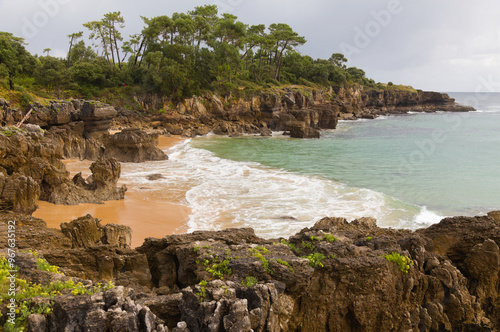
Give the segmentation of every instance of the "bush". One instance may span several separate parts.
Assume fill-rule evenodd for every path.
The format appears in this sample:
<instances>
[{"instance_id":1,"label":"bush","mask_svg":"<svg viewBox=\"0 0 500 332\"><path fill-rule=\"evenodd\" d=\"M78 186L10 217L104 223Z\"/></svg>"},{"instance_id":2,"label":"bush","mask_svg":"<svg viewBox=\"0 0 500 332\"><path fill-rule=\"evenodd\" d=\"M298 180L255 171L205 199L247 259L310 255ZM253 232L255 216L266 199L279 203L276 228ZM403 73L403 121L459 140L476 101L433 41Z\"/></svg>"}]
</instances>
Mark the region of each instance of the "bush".
<instances>
[{"instance_id":1,"label":"bush","mask_svg":"<svg viewBox=\"0 0 500 332\"><path fill-rule=\"evenodd\" d=\"M307 258L309 261L309 265L312 267L316 268L320 267L324 267L324 264L323 266L322 262L325 258L325 256L323 254L319 253L313 253L308 256L304 256L301 258Z\"/></svg>"},{"instance_id":2,"label":"bush","mask_svg":"<svg viewBox=\"0 0 500 332\"><path fill-rule=\"evenodd\" d=\"M393 262L397 264L400 271L407 274L410 268L410 264L412 267L414 264L413 260L412 260L408 257L395 252L390 253L392 254L388 254L384 256L388 261Z\"/></svg>"},{"instance_id":3,"label":"bush","mask_svg":"<svg viewBox=\"0 0 500 332\"><path fill-rule=\"evenodd\" d=\"M242 280L241 284L246 287L251 287L258 283L258 279L254 277L250 276L249 276Z\"/></svg>"}]
</instances>

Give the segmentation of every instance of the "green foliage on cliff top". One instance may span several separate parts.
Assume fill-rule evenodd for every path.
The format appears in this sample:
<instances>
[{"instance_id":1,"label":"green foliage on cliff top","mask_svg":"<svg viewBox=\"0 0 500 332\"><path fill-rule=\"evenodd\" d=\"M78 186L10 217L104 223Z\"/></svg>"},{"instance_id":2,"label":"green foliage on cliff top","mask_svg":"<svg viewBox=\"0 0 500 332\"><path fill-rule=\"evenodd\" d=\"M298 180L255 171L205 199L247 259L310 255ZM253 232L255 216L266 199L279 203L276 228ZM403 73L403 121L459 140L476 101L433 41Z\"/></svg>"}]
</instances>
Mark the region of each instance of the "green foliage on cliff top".
<instances>
[{"instance_id":1,"label":"green foliage on cliff top","mask_svg":"<svg viewBox=\"0 0 500 332\"><path fill-rule=\"evenodd\" d=\"M45 97L49 95L59 98L75 98L98 99L111 104L141 110L145 107L154 110L162 109L164 99L175 101L207 92L216 92L223 95L243 96L256 92L291 84L305 88L309 87L356 84L379 89L388 87L367 78L363 70L355 67L346 67L347 59L341 53L335 53L328 59L316 59L298 52L298 48L306 42L305 38L287 24L281 23L249 25L242 22L234 15L220 12L216 5L203 5L185 13L174 13L170 16L162 15L150 18L143 17L144 24L142 29L127 37L122 35L125 20L119 11L107 13L98 21L82 22L82 30L88 32L88 40L81 30L67 36L69 45L67 57L61 58L52 57L48 51L46 56L31 55L24 47L24 40L9 33L0 32L0 86L13 91L16 84ZM24 103L29 101L26 94ZM160 98L144 98L154 96Z\"/></svg>"}]
</instances>

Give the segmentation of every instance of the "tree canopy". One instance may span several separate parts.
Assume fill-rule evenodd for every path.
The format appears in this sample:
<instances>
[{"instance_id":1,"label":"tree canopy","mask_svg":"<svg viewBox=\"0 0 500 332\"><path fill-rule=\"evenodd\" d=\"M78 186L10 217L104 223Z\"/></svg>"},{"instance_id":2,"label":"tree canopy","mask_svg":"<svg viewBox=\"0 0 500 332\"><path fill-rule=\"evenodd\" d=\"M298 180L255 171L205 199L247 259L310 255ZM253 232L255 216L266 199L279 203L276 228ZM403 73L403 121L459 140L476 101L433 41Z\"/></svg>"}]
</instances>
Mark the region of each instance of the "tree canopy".
<instances>
[{"instance_id":1,"label":"tree canopy","mask_svg":"<svg viewBox=\"0 0 500 332\"><path fill-rule=\"evenodd\" d=\"M125 38L122 33L126 21L119 11L107 13L99 20L83 23L84 30L68 35L68 53L64 59L50 56L50 49L45 50L46 56L33 56L24 49L24 40L0 31L0 79L6 79L12 89L16 77L27 76L34 78L35 83L59 95L64 90L86 97L96 97L103 89L120 87L124 85L134 87L134 93L153 93L177 100L209 90L227 93L247 88L284 84L310 84L339 85L351 82L367 85L374 85L374 81L366 79L364 70L346 66L347 60L341 53L333 53L328 60L314 59L299 52L299 47L306 43L306 38L285 23L247 25L231 14L219 12L216 5L204 5L184 13L174 13L170 16L162 15L150 18L142 17L144 25L141 31Z\"/></svg>"}]
</instances>

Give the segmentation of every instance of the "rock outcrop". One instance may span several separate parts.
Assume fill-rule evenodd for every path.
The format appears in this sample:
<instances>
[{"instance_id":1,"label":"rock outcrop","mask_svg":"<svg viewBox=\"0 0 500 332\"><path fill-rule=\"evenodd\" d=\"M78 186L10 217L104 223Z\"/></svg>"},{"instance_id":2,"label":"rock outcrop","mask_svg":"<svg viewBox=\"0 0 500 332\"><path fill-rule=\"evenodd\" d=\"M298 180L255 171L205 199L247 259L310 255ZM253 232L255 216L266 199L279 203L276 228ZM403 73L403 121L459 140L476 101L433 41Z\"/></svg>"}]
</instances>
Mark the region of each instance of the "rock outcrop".
<instances>
[{"instance_id":1,"label":"rock outcrop","mask_svg":"<svg viewBox=\"0 0 500 332\"><path fill-rule=\"evenodd\" d=\"M107 244L121 248L131 248L132 231L130 227L121 225L108 224L103 226L100 224L100 220L88 215L77 219L69 223L61 223L61 231L70 239L74 248L88 248L100 244Z\"/></svg>"},{"instance_id":2,"label":"rock outcrop","mask_svg":"<svg viewBox=\"0 0 500 332\"><path fill-rule=\"evenodd\" d=\"M115 158L119 161L124 162L133 162L137 163L151 160L152 161L164 160L169 159L167 155L157 147L158 143L158 135L153 134L149 134L142 130L135 128L127 128L118 133L115 134L108 137L105 142L105 155L111 157Z\"/></svg>"},{"instance_id":3,"label":"rock outcrop","mask_svg":"<svg viewBox=\"0 0 500 332\"><path fill-rule=\"evenodd\" d=\"M288 239L267 240L256 237L252 229L229 229L217 232L195 232L191 234L166 236L162 239L148 239L138 250L120 249L118 245L104 245L102 225L89 216L63 226L76 246L72 248L51 248L42 250L44 256L51 264L58 265L69 276L96 281L113 279L117 284L135 289L136 298L130 297L137 307L146 308L170 330L183 331L379 331L381 326L386 330L453 331L493 331L500 328L499 315L500 230L497 211L488 216L471 218L448 218L427 229L415 231L378 228L374 218L363 218L349 222L342 218L325 218ZM67 304L56 309L69 311L66 316L88 313L83 307ZM121 321L121 316L112 316L108 309L99 307L103 310L98 321ZM85 308L92 308L102 300L85 298ZM71 303L75 299L61 297L58 301ZM55 310L46 320L52 324ZM34 325L41 317L33 317Z\"/></svg>"},{"instance_id":4,"label":"rock outcrop","mask_svg":"<svg viewBox=\"0 0 500 332\"><path fill-rule=\"evenodd\" d=\"M73 180L69 178L69 174L61 161L63 148L59 141L42 133L34 133L12 128L0 128L0 209L29 214L36 210L38 199L57 204L99 203L104 200L112 200L123 199L126 187L117 188L117 184L120 174L120 164L112 158L103 158L93 163L91 167L92 175L86 180L78 174Z\"/></svg>"},{"instance_id":5,"label":"rock outcrop","mask_svg":"<svg viewBox=\"0 0 500 332\"><path fill-rule=\"evenodd\" d=\"M271 89L265 92L246 93L243 97L210 95L190 98L176 104L166 103L163 108L168 110L165 114L146 118L125 110L120 110L114 122L116 126L125 127L135 126L145 128L164 129L173 134L187 136L204 135L211 131L217 135L239 136L246 133L267 136L273 131L284 131L297 138L317 138L321 129L335 129L338 119L352 119L367 118L372 119L383 114L403 114L409 112L434 112L438 111L465 112L474 110L473 108L456 104L452 98L445 94L410 89L390 88L383 90L368 89L355 85L326 88L310 88L302 86L287 86Z\"/></svg>"}]
</instances>

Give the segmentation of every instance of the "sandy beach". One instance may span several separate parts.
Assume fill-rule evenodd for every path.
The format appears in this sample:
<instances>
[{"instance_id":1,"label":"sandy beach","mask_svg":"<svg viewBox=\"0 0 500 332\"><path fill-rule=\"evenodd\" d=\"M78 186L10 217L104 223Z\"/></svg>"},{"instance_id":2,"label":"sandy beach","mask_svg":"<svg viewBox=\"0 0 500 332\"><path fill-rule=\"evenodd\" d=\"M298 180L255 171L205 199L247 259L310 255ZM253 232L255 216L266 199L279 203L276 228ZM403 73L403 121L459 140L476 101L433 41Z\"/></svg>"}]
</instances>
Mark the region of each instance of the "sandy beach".
<instances>
[{"instance_id":1,"label":"sandy beach","mask_svg":"<svg viewBox=\"0 0 500 332\"><path fill-rule=\"evenodd\" d=\"M158 198L153 194L148 194L129 186L124 200L103 202L103 204L81 204L77 206L68 206L56 205L42 201L38 203L39 207L32 216L46 220L48 227L59 228L61 223L71 221L79 217L89 214L102 220L102 224L111 223L130 226L133 232L132 248L142 245L145 238L152 237L161 238L166 235L186 233L187 229L186 223L191 211L188 206ZM91 174L89 168L91 161L65 160L66 167L72 176L81 171L85 177ZM160 136L159 141L159 149L167 149L184 140L180 136L168 137Z\"/></svg>"}]
</instances>

